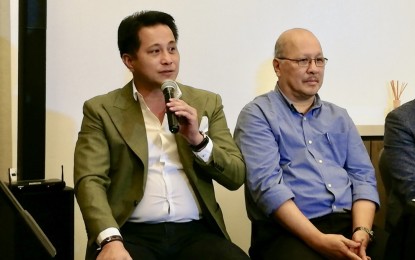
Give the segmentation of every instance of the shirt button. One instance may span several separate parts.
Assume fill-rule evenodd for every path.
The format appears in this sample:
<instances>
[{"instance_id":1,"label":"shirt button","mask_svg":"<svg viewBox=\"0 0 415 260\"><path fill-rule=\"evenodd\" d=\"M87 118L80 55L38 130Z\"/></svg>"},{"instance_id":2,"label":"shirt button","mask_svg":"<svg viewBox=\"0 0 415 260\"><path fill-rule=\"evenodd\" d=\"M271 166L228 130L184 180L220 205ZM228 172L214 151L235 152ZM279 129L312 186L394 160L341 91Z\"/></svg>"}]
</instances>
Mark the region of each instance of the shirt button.
<instances>
[{"instance_id":1,"label":"shirt button","mask_svg":"<svg viewBox=\"0 0 415 260\"><path fill-rule=\"evenodd\" d=\"M318 160L319 163L323 163L323 161L322 160Z\"/></svg>"},{"instance_id":2,"label":"shirt button","mask_svg":"<svg viewBox=\"0 0 415 260\"><path fill-rule=\"evenodd\" d=\"M334 210L337 209L337 208L334 204L332 207Z\"/></svg>"},{"instance_id":3,"label":"shirt button","mask_svg":"<svg viewBox=\"0 0 415 260\"><path fill-rule=\"evenodd\" d=\"M312 144L312 140L309 140L308 143L311 144Z\"/></svg>"},{"instance_id":4,"label":"shirt button","mask_svg":"<svg viewBox=\"0 0 415 260\"><path fill-rule=\"evenodd\" d=\"M332 186L331 184L327 184L327 185L330 189Z\"/></svg>"},{"instance_id":5,"label":"shirt button","mask_svg":"<svg viewBox=\"0 0 415 260\"><path fill-rule=\"evenodd\" d=\"M308 119L305 117L303 117L303 120L306 121Z\"/></svg>"}]
</instances>

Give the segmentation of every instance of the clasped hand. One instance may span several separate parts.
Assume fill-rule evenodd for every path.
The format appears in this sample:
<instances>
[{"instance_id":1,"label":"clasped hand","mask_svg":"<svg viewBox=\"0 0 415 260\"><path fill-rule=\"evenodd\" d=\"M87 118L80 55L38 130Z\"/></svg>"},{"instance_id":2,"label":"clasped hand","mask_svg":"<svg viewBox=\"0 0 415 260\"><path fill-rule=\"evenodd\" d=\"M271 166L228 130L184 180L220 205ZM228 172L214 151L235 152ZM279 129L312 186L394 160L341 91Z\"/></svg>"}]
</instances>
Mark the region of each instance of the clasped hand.
<instances>
[{"instance_id":1,"label":"clasped hand","mask_svg":"<svg viewBox=\"0 0 415 260\"><path fill-rule=\"evenodd\" d=\"M366 256L366 250L369 240L369 236L365 237L364 234L357 234L357 231L353 236L352 240L347 238L342 235L332 234L323 234L323 236L317 244L318 251L325 255L329 259L341 259L364 260L371 260L370 256Z\"/></svg>"}]
</instances>

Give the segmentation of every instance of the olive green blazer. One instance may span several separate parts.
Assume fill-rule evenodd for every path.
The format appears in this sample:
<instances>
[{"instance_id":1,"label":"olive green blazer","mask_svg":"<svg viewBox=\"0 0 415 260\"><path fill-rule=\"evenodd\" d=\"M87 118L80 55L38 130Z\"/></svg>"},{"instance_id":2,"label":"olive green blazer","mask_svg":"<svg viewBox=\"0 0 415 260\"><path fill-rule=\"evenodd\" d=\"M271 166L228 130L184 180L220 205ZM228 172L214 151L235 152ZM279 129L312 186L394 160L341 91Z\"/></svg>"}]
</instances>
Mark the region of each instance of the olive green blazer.
<instances>
[{"instance_id":1,"label":"olive green blazer","mask_svg":"<svg viewBox=\"0 0 415 260\"><path fill-rule=\"evenodd\" d=\"M122 88L91 99L84 103L83 112L84 116L76 145L74 157L74 186L76 198L83 216L88 236L88 245L86 259L94 259L97 246L95 242L99 233L109 227L120 227L125 223L141 200L144 192L148 169L148 148L144 121L139 102L133 98L132 81ZM243 184L245 177L245 166L240 152L233 140L227 125L221 99L219 95L203 90L197 89L179 84L182 95L181 99L197 110L200 124L202 116L208 117L209 125L207 133L213 143L212 160L208 165L194 155L185 139L179 133L175 136L180 157L186 174L194 189L203 212L203 216L211 225L213 230L229 239L220 207L217 203L214 192L213 180L230 190L236 190Z\"/></svg>"}]
</instances>

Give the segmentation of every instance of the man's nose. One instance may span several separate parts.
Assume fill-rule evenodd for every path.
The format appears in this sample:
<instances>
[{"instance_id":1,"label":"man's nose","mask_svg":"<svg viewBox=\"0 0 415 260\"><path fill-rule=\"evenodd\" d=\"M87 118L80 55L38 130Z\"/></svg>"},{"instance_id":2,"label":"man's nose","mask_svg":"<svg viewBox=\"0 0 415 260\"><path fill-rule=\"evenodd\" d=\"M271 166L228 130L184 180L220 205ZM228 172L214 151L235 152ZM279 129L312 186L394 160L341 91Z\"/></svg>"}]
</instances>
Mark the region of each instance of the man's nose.
<instances>
[{"instance_id":1,"label":"man's nose","mask_svg":"<svg viewBox=\"0 0 415 260\"><path fill-rule=\"evenodd\" d=\"M318 70L319 68L318 66L317 68L316 61L315 59L311 59L310 61L309 59L309 63L308 66L307 71L313 71L313 72Z\"/></svg>"},{"instance_id":2,"label":"man's nose","mask_svg":"<svg viewBox=\"0 0 415 260\"><path fill-rule=\"evenodd\" d=\"M162 63L166 63L168 64L172 63L172 54L168 53L170 52L164 51L162 54Z\"/></svg>"}]
</instances>

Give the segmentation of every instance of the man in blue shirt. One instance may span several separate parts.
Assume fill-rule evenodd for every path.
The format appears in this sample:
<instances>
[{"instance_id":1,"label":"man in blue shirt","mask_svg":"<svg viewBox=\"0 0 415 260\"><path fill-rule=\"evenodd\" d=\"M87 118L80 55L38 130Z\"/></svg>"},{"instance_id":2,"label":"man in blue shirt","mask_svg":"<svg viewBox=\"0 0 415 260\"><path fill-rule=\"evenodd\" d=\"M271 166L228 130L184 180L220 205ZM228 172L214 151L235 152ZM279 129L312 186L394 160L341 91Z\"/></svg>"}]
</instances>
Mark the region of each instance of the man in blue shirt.
<instances>
[{"instance_id":1,"label":"man in blue shirt","mask_svg":"<svg viewBox=\"0 0 415 260\"><path fill-rule=\"evenodd\" d=\"M319 40L308 30L296 28L284 32L276 42L273 66L278 79L275 90L258 97L243 108L239 116L235 132L235 139L244 157L247 169L246 192L247 211L252 223L252 238L250 252L252 259L368 259L382 259L383 255L384 239L383 235L370 245L373 238L372 224L379 201L374 170L367 152L352 120L344 109L328 102L322 101L317 93L322 85L326 61Z\"/></svg>"}]
</instances>

